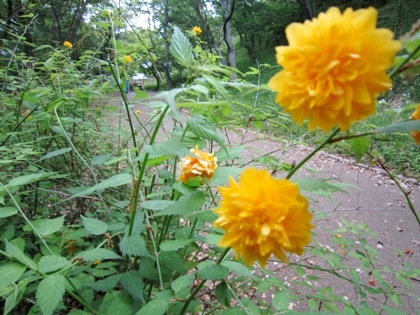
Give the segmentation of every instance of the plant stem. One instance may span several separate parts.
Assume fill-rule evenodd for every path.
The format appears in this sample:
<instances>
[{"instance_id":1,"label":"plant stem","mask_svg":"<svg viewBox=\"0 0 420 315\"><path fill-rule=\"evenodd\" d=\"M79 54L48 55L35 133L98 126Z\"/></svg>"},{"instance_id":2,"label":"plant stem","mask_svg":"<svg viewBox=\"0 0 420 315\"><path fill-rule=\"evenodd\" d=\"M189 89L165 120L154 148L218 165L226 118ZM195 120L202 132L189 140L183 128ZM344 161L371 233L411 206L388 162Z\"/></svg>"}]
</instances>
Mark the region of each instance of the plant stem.
<instances>
[{"instance_id":1,"label":"plant stem","mask_svg":"<svg viewBox=\"0 0 420 315\"><path fill-rule=\"evenodd\" d=\"M395 183L400 190L404 195L406 199L408 205L415 218L420 227L420 219L409 196L410 191L407 193L403 187L401 185L398 180L394 175L385 165L379 158L376 158L376 160L379 164L381 167ZM368 153L371 158L375 158L370 154Z\"/></svg>"},{"instance_id":2,"label":"plant stem","mask_svg":"<svg viewBox=\"0 0 420 315\"><path fill-rule=\"evenodd\" d=\"M400 71L403 67L404 66L409 62L411 58L416 55L419 50L420 52L420 42L417 47L410 53L404 61L395 68L393 69L389 75L390 79L391 78L400 72Z\"/></svg>"},{"instance_id":3,"label":"plant stem","mask_svg":"<svg viewBox=\"0 0 420 315\"><path fill-rule=\"evenodd\" d=\"M206 280L202 280L197 286L191 294L185 303L184 306L181 311L180 314L181 315L185 314L186 311L189 305L194 298L196 294L197 294L204 284ZM230 251L230 247L227 247L216 262L216 265L218 265L222 262L225 257L229 252Z\"/></svg>"},{"instance_id":4,"label":"plant stem","mask_svg":"<svg viewBox=\"0 0 420 315\"><path fill-rule=\"evenodd\" d=\"M308 155L302 160L290 171L286 177L286 179L290 179L296 172L298 170L310 159L320 150L327 144L330 143L331 139L338 133L340 129L339 128L335 128L325 141L323 142Z\"/></svg>"}]
</instances>

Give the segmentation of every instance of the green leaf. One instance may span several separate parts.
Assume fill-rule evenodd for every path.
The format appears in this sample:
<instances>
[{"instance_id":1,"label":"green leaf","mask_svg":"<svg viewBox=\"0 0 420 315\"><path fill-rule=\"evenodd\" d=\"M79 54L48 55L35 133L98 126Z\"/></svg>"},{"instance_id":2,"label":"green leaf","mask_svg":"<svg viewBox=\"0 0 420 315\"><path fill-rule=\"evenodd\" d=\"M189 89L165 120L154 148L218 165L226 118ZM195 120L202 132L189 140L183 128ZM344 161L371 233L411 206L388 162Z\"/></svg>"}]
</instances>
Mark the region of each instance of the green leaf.
<instances>
[{"instance_id":1,"label":"green leaf","mask_svg":"<svg viewBox=\"0 0 420 315\"><path fill-rule=\"evenodd\" d=\"M33 224L37 231L40 235L45 237L46 236L54 233L58 231L62 228L64 224L64 220L65 216L63 214L63 216L53 219L43 219L33 222Z\"/></svg>"},{"instance_id":2,"label":"green leaf","mask_svg":"<svg viewBox=\"0 0 420 315\"><path fill-rule=\"evenodd\" d=\"M97 219L84 217L85 216L81 215L82 220L84 225L84 227L90 234L95 235L101 235L105 233L108 229L108 225L102 221Z\"/></svg>"},{"instance_id":3,"label":"green leaf","mask_svg":"<svg viewBox=\"0 0 420 315\"><path fill-rule=\"evenodd\" d=\"M167 141L161 142L157 142L150 146L145 146L144 148L145 152L149 153L153 155L185 155L190 154L190 152L186 146L181 142L174 140L169 140Z\"/></svg>"},{"instance_id":4,"label":"green leaf","mask_svg":"<svg viewBox=\"0 0 420 315\"><path fill-rule=\"evenodd\" d=\"M61 149L54 151L48 153L38 160L39 161L41 161L50 158L65 154L66 153L72 151L72 148L65 148Z\"/></svg>"},{"instance_id":5,"label":"green leaf","mask_svg":"<svg viewBox=\"0 0 420 315\"><path fill-rule=\"evenodd\" d=\"M65 258L61 256L55 255L42 256L38 264L40 272L47 273L55 271L66 267L70 265L72 263Z\"/></svg>"},{"instance_id":6,"label":"green leaf","mask_svg":"<svg viewBox=\"0 0 420 315\"><path fill-rule=\"evenodd\" d=\"M133 304L131 299L129 295L124 292L108 292L103 299L101 305L100 305L98 314L105 315L122 315L133 314Z\"/></svg>"},{"instance_id":7,"label":"green leaf","mask_svg":"<svg viewBox=\"0 0 420 315\"><path fill-rule=\"evenodd\" d=\"M10 181L6 186L10 187L13 186L19 186L26 185L30 183L42 180L46 178L48 178L57 173L51 172L45 172L43 173L39 173L27 175L23 175L15 178Z\"/></svg>"},{"instance_id":8,"label":"green leaf","mask_svg":"<svg viewBox=\"0 0 420 315\"><path fill-rule=\"evenodd\" d=\"M46 69L51 69L53 67L55 59L54 60L54 56L51 57L44 62L44 65Z\"/></svg>"},{"instance_id":9,"label":"green leaf","mask_svg":"<svg viewBox=\"0 0 420 315\"><path fill-rule=\"evenodd\" d=\"M146 201L141 204L142 208L149 210L154 210L154 211L158 210L162 210L166 208L175 203L175 201L165 200L149 200L147 201Z\"/></svg>"},{"instance_id":10,"label":"green leaf","mask_svg":"<svg viewBox=\"0 0 420 315\"><path fill-rule=\"evenodd\" d=\"M369 149L371 145L371 142L369 138L365 137L357 137L359 138L354 138L349 140L350 145L352 152L355 156L355 157L358 162Z\"/></svg>"},{"instance_id":11,"label":"green leaf","mask_svg":"<svg viewBox=\"0 0 420 315\"><path fill-rule=\"evenodd\" d=\"M139 235L134 235L127 237L125 236L122 240L119 245L119 247L123 255L134 256L143 256L152 257L152 256L147 249L146 244L143 238Z\"/></svg>"},{"instance_id":12,"label":"green leaf","mask_svg":"<svg viewBox=\"0 0 420 315\"><path fill-rule=\"evenodd\" d=\"M406 315L406 313L400 310L384 305L383 307L382 305L382 310L386 312L386 314L391 315Z\"/></svg>"},{"instance_id":13,"label":"green leaf","mask_svg":"<svg viewBox=\"0 0 420 315\"><path fill-rule=\"evenodd\" d=\"M2 207L4 208L0 208L0 219L15 215L17 212L18 214L18 209L17 209L13 207Z\"/></svg>"},{"instance_id":14,"label":"green leaf","mask_svg":"<svg viewBox=\"0 0 420 315\"><path fill-rule=\"evenodd\" d=\"M390 133L399 132L408 133L412 131L420 131L420 120L406 120L408 121L404 121L392 124L389 125L384 127L378 128L374 131L377 133Z\"/></svg>"},{"instance_id":15,"label":"green leaf","mask_svg":"<svg viewBox=\"0 0 420 315\"><path fill-rule=\"evenodd\" d=\"M213 264L213 265L208 266L198 270L197 272L197 276L199 279L208 280L221 280L226 278L229 274L229 270L226 266Z\"/></svg>"},{"instance_id":16,"label":"green leaf","mask_svg":"<svg viewBox=\"0 0 420 315\"><path fill-rule=\"evenodd\" d=\"M229 308L230 308L231 304L232 294L231 294L227 285L224 280L221 283L217 285L215 292L218 299L223 305Z\"/></svg>"},{"instance_id":17,"label":"green leaf","mask_svg":"<svg viewBox=\"0 0 420 315\"><path fill-rule=\"evenodd\" d=\"M48 315L53 314L53 312L62 299L65 291L65 279L63 275L59 274L54 274L48 276L41 281L38 285L36 293L36 301L41 310L44 315Z\"/></svg>"},{"instance_id":18,"label":"green leaf","mask_svg":"<svg viewBox=\"0 0 420 315\"><path fill-rule=\"evenodd\" d=\"M101 260L114 259L121 259L121 256L118 255L113 251L106 249L100 248L97 248L85 251L84 251L76 255L82 257L82 259L89 262L93 262L98 260L103 261Z\"/></svg>"},{"instance_id":19,"label":"green leaf","mask_svg":"<svg viewBox=\"0 0 420 315\"><path fill-rule=\"evenodd\" d=\"M114 288L117 284L121 277L120 273L115 275L112 275L108 277L101 280L99 280L93 283L88 284L88 286L95 290L95 291L106 292Z\"/></svg>"},{"instance_id":20,"label":"green leaf","mask_svg":"<svg viewBox=\"0 0 420 315\"><path fill-rule=\"evenodd\" d=\"M82 196L87 196L92 194L98 191L100 191L104 190L108 188L112 188L127 184L132 182L132 178L130 174L125 173L121 173L113 176L101 182L78 193L74 195L70 198L66 199L67 200Z\"/></svg>"},{"instance_id":21,"label":"green leaf","mask_svg":"<svg viewBox=\"0 0 420 315\"><path fill-rule=\"evenodd\" d=\"M140 309L135 315L151 315L149 314L158 315L164 315L166 312L168 305L168 300L158 299L149 302Z\"/></svg>"},{"instance_id":22,"label":"green leaf","mask_svg":"<svg viewBox=\"0 0 420 315\"><path fill-rule=\"evenodd\" d=\"M26 292L26 287L28 283L28 279L22 279L18 284L18 285L13 287L13 291L6 299L4 306L4 310L3 314L6 315L12 311L18 304L23 297L25 292Z\"/></svg>"},{"instance_id":23,"label":"green leaf","mask_svg":"<svg viewBox=\"0 0 420 315\"><path fill-rule=\"evenodd\" d=\"M275 309L279 311L283 311L288 309L289 303L289 298L286 292L284 291L276 291L272 300L272 304Z\"/></svg>"},{"instance_id":24,"label":"green leaf","mask_svg":"<svg viewBox=\"0 0 420 315\"><path fill-rule=\"evenodd\" d=\"M26 256L22 250L18 247L11 243L6 240L5 239L6 247L6 253L13 257L15 259L29 268L33 270L37 270L37 265L33 260Z\"/></svg>"},{"instance_id":25,"label":"green leaf","mask_svg":"<svg viewBox=\"0 0 420 315\"><path fill-rule=\"evenodd\" d=\"M214 141L220 145L224 147L224 137L216 131L216 127L213 124L209 123L205 117L199 114L189 117L187 124L190 129L195 135L199 137L207 140Z\"/></svg>"},{"instance_id":26,"label":"green leaf","mask_svg":"<svg viewBox=\"0 0 420 315\"><path fill-rule=\"evenodd\" d=\"M235 167L219 167L215 170L211 183L213 184L211 185L219 186L224 185L228 183L228 179L230 176L234 177L234 178L238 176L242 173L244 169L243 168Z\"/></svg>"},{"instance_id":27,"label":"green leaf","mask_svg":"<svg viewBox=\"0 0 420 315\"><path fill-rule=\"evenodd\" d=\"M332 193L337 192L337 191L347 193L347 191L340 187L351 186L350 184L342 183L340 182L336 183L332 183L325 179L311 179L296 179L296 183L297 182L301 191L328 197L332 195Z\"/></svg>"},{"instance_id":28,"label":"green leaf","mask_svg":"<svg viewBox=\"0 0 420 315\"><path fill-rule=\"evenodd\" d=\"M101 165L107 162L112 156L112 154L108 153L106 154L98 155L93 157L91 160L91 164L96 165Z\"/></svg>"},{"instance_id":29,"label":"green leaf","mask_svg":"<svg viewBox=\"0 0 420 315\"><path fill-rule=\"evenodd\" d=\"M190 287L191 287L195 277L193 273L189 273L191 274L188 274L181 276L175 280L171 283L171 288L175 293L176 294L185 288Z\"/></svg>"},{"instance_id":30,"label":"green leaf","mask_svg":"<svg viewBox=\"0 0 420 315\"><path fill-rule=\"evenodd\" d=\"M211 75L207 75L202 73L202 77L215 88L216 91L223 96L226 100L230 100L231 97L227 91L221 83L221 82L212 76Z\"/></svg>"},{"instance_id":31,"label":"green leaf","mask_svg":"<svg viewBox=\"0 0 420 315\"><path fill-rule=\"evenodd\" d=\"M174 31L171 42L170 47L170 52L172 55L179 63L185 67L190 67L194 59L192 51L192 46L188 39L177 26L174 26Z\"/></svg>"},{"instance_id":32,"label":"green leaf","mask_svg":"<svg viewBox=\"0 0 420 315\"><path fill-rule=\"evenodd\" d=\"M27 268L23 265L19 263L15 263L11 262L13 263L8 263L4 265L0 266L0 290L1 290L16 282L22 276L26 269Z\"/></svg>"},{"instance_id":33,"label":"green leaf","mask_svg":"<svg viewBox=\"0 0 420 315\"><path fill-rule=\"evenodd\" d=\"M189 195L179 199L175 203L160 211L155 212L155 216L170 215L188 215L201 208L205 201L205 197L204 193L200 191L196 191Z\"/></svg>"},{"instance_id":34,"label":"green leaf","mask_svg":"<svg viewBox=\"0 0 420 315\"><path fill-rule=\"evenodd\" d=\"M238 275L242 275L250 277L254 277L254 276L248 268L239 262L226 260L224 261L220 264L229 268L230 272L234 272L238 274Z\"/></svg>"},{"instance_id":35,"label":"green leaf","mask_svg":"<svg viewBox=\"0 0 420 315\"><path fill-rule=\"evenodd\" d=\"M124 273L121 278L120 281L125 291L131 295L134 298L143 302L144 302L144 285L143 280L139 272L135 270L131 270L129 271Z\"/></svg>"},{"instance_id":36,"label":"green leaf","mask_svg":"<svg viewBox=\"0 0 420 315\"><path fill-rule=\"evenodd\" d=\"M179 240L167 240L161 243L160 245L160 249L163 251L176 251L189 245L195 241L192 239L181 239Z\"/></svg>"}]
</instances>

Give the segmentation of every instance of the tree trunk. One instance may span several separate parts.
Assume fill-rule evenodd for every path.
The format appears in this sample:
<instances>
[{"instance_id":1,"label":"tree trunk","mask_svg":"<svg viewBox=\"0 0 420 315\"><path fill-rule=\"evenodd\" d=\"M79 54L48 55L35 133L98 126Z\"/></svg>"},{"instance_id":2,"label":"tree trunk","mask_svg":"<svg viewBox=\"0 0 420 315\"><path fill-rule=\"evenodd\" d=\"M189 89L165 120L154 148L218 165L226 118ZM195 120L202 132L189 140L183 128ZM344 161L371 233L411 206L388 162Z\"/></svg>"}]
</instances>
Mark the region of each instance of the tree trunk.
<instances>
[{"instance_id":1,"label":"tree trunk","mask_svg":"<svg viewBox=\"0 0 420 315\"><path fill-rule=\"evenodd\" d=\"M228 66L233 67L231 68L236 68L236 56L233 42L232 33L232 29L231 20L234 12L235 0L221 0L221 2L224 14L224 23L223 27L224 35L224 39L227 46L227 57L228 55L227 62Z\"/></svg>"}]
</instances>

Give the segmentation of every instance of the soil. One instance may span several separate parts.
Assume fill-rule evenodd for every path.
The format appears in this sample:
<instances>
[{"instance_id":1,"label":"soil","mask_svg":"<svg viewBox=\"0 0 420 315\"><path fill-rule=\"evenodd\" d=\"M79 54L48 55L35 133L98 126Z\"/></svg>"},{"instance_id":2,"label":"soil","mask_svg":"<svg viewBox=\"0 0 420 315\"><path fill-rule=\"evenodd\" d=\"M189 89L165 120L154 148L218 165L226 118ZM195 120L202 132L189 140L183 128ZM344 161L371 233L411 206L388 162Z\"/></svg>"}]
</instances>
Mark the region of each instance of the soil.
<instances>
[{"instance_id":1,"label":"soil","mask_svg":"<svg viewBox=\"0 0 420 315\"><path fill-rule=\"evenodd\" d=\"M389 299L389 295L379 294L369 294L366 298L368 305L377 310L384 304L409 314L420 314L420 281L418 269L416 275L408 278L411 288L402 285L396 277L396 271L409 267L420 269L420 227L408 206L404 195L397 186L380 167L360 164L352 159L319 151L295 176L295 180L319 180L320 186L324 179L333 184L338 184L343 190L328 196L313 194L308 195L314 216L314 243L318 243L332 253L343 256L343 267L336 269L338 276L321 270L305 269L305 275L297 275L290 269L275 261L269 263L267 268L275 273L277 277L292 287L294 281L304 281L308 283L307 287L299 286L300 292L291 291L302 298L307 294L315 294L330 286L334 293L356 304L361 303L356 297L354 284L339 277L348 275L346 268L354 267L360 278L360 284L374 290L378 285L378 280L372 272L375 268L388 270L381 273L401 297L402 303L396 305ZM310 152L311 148L295 145L282 141L274 141L268 136L249 130L224 130L225 137L230 146L244 144L246 148L237 162L241 164L254 160L253 166L259 166L255 159L263 155L271 156L282 162L293 163L298 162ZM345 245L340 245L340 239L354 242L376 250L374 266L371 271L361 266L357 269L360 259L353 258L359 253L348 252ZM159 95L138 100L133 99L135 93L129 93L130 104L132 111L141 110L141 122L146 123L150 120L149 114L154 111L148 106L152 100L159 101ZM414 179L399 177L400 184L409 195L420 216L420 184ZM327 269L333 269L309 250L301 257L291 256L292 262L308 266L318 265ZM114 125L128 126L124 107L119 99L112 99L108 102L117 106L117 113L110 111L109 118ZM363 229L365 225L372 233L362 232L357 236L351 233L348 224ZM302 310L307 309L307 303L290 301L289 309ZM262 297L269 303L275 287ZM172 128L171 119L167 119L163 125L168 131ZM182 117L186 120L189 112L183 112ZM326 310L318 300L319 310Z\"/></svg>"}]
</instances>

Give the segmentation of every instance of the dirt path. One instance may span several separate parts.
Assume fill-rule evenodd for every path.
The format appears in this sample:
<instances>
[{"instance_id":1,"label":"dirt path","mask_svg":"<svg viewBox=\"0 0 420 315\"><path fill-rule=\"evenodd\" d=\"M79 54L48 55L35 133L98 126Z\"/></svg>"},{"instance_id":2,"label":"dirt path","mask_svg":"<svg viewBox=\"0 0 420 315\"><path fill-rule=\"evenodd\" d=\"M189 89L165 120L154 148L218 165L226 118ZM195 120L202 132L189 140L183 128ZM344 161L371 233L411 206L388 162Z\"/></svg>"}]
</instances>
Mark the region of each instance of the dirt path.
<instances>
[{"instance_id":1,"label":"dirt path","mask_svg":"<svg viewBox=\"0 0 420 315\"><path fill-rule=\"evenodd\" d=\"M317 180L328 179L332 183L347 184L346 192L333 193L332 198L311 194L307 195L311 203L311 208L314 212L315 236L314 240L333 253L344 256L344 267L357 267L364 258L354 259L354 253L346 251L346 245L340 246L340 243L354 242L358 245L363 241L350 232L348 228L343 230L346 221L363 230L362 224L366 225L373 233L372 235L363 232L359 235L367 240L364 248L370 247L377 250L375 266L376 269L384 268L388 269L384 277L401 296L403 303L396 306L388 300L388 305L406 312L408 314L415 314L420 307L420 279L415 277L409 280L413 287L409 289L403 288L395 276L395 272L410 264L413 268L420 268L420 228L408 207L404 196L395 184L379 169L357 164L354 160L321 152L314 156L305 167L297 172L295 180L313 179ZM243 143L246 147L238 163L244 163L266 154L274 157L280 161L290 162L299 161L310 152L307 147L292 146L288 143L271 140L268 136L245 130L226 131L226 139L232 147ZM310 280L311 287L295 294L315 293L329 285L336 294L353 301L355 297L355 288L349 283L341 280L335 275L320 271L307 270L306 276L299 277L286 268L280 268L279 263L273 262L268 267L278 274L278 278L288 282L299 279L301 282L307 275L318 276L319 280ZM411 192L409 196L420 213L420 186L415 180L405 179L400 182L406 190ZM357 269L361 283L375 290L378 280L367 269L362 267ZM143 123L147 120L147 116L152 110L146 105L147 100L132 101L133 111L141 109ZM370 294L366 299L376 310L386 301L383 294ZM316 256L309 253L295 261L311 265L323 263ZM299 310L308 306L301 303L293 303L289 306ZM114 116L110 119L116 124L119 116ZM127 125L125 115L121 113L123 124ZM169 120L164 124L168 128L172 127ZM187 119L187 113L182 116ZM342 270L336 271L341 274Z\"/></svg>"}]
</instances>

